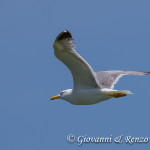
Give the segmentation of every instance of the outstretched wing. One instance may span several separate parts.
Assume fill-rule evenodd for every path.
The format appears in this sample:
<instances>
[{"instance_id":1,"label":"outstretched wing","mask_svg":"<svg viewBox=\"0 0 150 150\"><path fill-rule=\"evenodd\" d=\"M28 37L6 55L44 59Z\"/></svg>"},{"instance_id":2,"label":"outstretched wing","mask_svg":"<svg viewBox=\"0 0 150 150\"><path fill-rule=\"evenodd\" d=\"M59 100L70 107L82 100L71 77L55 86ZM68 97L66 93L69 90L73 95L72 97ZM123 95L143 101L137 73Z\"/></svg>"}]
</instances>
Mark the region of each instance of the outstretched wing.
<instances>
[{"instance_id":1,"label":"outstretched wing","mask_svg":"<svg viewBox=\"0 0 150 150\"><path fill-rule=\"evenodd\" d=\"M124 75L145 75L150 74L150 72L144 72L128 71L99 71L101 72L96 72L96 77L98 81L101 88L106 88L113 89L114 87L114 86L120 78L121 77Z\"/></svg>"},{"instance_id":2,"label":"outstretched wing","mask_svg":"<svg viewBox=\"0 0 150 150\"><path fill-rule=\"evenodd\" d=\"M72 74L74 83L74 89L81 89L96 88L100 88L100 87L95 76L95 73L89 64L74 50L75 46L73 42L73 40L71 34L66 30L58 35L53 45L54 49L54 53L57 58L61 61L68 67Z\"/></svg>"}]
</instances>

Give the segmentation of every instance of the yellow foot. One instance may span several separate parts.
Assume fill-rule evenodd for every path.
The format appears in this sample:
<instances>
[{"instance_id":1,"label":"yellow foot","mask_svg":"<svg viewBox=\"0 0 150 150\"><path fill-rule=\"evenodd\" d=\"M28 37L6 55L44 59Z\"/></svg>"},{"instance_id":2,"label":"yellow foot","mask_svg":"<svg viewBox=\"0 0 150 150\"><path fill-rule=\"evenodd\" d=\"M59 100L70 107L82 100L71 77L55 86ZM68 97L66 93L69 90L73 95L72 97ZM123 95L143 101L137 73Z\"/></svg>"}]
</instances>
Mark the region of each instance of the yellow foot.
<instances>
[{"instance_id":1,"label":"yellow foot","mask_svg":"<svg viewBox=\"0 0 150 150\"><path fill-rule=\"evenodd\" d=\"M110 96L117 98L126 96L126 94L122 93L113 93L115 94L110 94Z\"/></svg>"}]
</instances>

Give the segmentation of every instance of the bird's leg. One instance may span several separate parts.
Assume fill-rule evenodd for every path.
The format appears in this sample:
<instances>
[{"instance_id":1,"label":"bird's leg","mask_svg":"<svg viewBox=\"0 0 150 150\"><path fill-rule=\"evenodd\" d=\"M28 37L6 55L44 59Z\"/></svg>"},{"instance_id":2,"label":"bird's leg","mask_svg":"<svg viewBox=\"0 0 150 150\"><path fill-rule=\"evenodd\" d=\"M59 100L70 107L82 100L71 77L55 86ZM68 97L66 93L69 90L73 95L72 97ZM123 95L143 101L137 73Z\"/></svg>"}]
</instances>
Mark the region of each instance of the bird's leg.
<instances>
[{"instance_id":1,"label":"bird's leg","mask_svg":"<svg viewBox=\"0 0 150 150\"><path fill-rule=\"evenodd\" d=\"M126 95L125 93L117 92L119 93L115 93L108 95L116 98L127 96Z\"/></svg>"}]
</instances>

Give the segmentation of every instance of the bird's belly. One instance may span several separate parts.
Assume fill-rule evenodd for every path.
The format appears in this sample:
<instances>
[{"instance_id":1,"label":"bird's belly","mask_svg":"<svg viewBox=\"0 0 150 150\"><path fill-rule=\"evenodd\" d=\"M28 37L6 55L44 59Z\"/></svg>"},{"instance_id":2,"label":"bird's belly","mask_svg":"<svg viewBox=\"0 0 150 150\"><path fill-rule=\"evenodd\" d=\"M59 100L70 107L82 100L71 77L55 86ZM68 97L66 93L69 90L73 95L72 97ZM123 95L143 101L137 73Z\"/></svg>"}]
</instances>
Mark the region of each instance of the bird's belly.
<instances>
[{"instance_id":1,"label":"bird's belly","mask_svg":"<svg viewBox=\"0 0 150 150\"><path fill-rule=\"evenodd\" d=\"M96 104L96 103L112 98L109 96L104 94L96 93L85 93L87 94L81 93L83 94L76 94L72 100L69 102L76 105L87 105Z\"/></svg>"}]
</instances>

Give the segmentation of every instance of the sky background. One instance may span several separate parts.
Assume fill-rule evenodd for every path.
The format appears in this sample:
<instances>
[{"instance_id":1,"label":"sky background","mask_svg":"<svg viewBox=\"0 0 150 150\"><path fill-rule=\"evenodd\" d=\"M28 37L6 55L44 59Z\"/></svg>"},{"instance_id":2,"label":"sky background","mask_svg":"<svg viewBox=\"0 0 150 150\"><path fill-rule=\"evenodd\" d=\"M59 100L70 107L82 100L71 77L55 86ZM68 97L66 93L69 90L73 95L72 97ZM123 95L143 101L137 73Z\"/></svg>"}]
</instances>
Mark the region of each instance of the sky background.
<instances>
[{"instance_id":1,"label":"sky background","mask_svg":"<svg viewBox=\"0 0 150 150\"><path fill-rule=\"evenodd\" d=\"M54 96L63 90L74 87L71 74L64 64L55 58L53 51L53 43L57 35L62 31L66 29L72 33L76 47L76 51L92 66L95 71L112 70L121 70L150 71L150 0L95 0L91 1L71 0L1 0L0 5L0 94L0 149L7 150L59 150L57 149L74 150L79 149L84 150L99 149L108 150L112 149L119 150L129 150L134 149L139 150L143 149L146 150L150 148L150 142L146 144L136 144L130 145L125 143L121 144L116 144L113 142L109 144L84 144L78 147L77 142L73 143L69 143L65 140L68 134L73 134L76 138L82 135L92 137L104 137L112 135L113 138L120 135L136 137L150 137L150 98L149 94L150 86L150 76L124 76L115 87L115 89L128 90L136 94L117 99L111 99L94 105L84 106L76 106L61 100L49 101L50 97Z\"/></svg>"}]
</instances>

